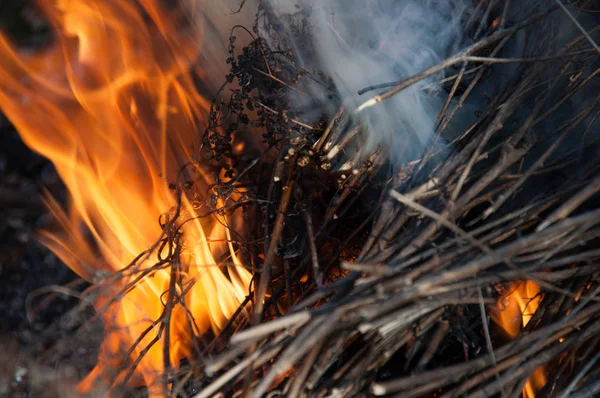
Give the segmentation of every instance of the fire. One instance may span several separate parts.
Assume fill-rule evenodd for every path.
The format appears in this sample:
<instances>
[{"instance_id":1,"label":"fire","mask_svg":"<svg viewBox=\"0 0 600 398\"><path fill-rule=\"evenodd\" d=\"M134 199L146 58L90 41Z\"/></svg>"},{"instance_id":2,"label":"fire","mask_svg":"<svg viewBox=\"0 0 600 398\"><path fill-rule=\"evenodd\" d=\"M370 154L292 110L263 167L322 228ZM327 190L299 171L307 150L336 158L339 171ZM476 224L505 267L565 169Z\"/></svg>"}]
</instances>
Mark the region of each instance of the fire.
<instances>
[{"instance_id":1,"label":"fire","mask_svg":"<svg viewBox=\"0 0 600 398\"><path fill-rule=\"evenodd\" d=\"M70 195L70 205L67 213L50 199L48 204L62 227L59 233L43 232L43 241L74 271L93 283L122 275L113 290L97 301L96 308L102 310L106 326L105 337L96 367L79 385L80 392L92 391L97 383L118 384L127 378L127 369L135 365L135 378L147 386L152 396L164 396L167 390L161 376L169 365L176 368L180 360L193 354L195 335L210 331L219 332L247 295L251 277L236 257L227 226L240 220L222 215L210 223L195 217L199 201L182 200L184 218L180 271L172 274L170 266L159 268L140 278L143 272L157 263L159 255L156 251L145 258L134 270L126 268L136 256L153 246L162 233L158 220L178 203L167 181L175 181L178 171L193 155L191 144L198 138L209 110L209 103L197 90L191 70L201 52L201 28L190 23L180 9L167 8L164 0L49 0L39 2L39 7L55 31L54 41L46 49L26 52L16 48L6 36L0 34L0 107L18 130L27 145L53 162ZM175 306L170 315L169 330L162 326L172 275L176 276L175 293L186 304ZM198 168L190 171L200 195L212 182L208 175ZM221 270L214 258L229 252L232 265ZM165 335L169 335L169 346L164 348ZM122 291L131 282L134 287ZM122 356L131 349L128 359Z\"/></svg>"},{"instance_id":2,"label":"fire","mask_svg":"<svg viewBox=\"0 0 600 398\"><path fill-rule=\"evenodd\" d=\"M491 28L496 28L502 21L502 17L499 17L495 18L492 22L491 26L493 27Z\"/></svg>"},{"instance_id":3,"label":"fire","mask_svg":"<svg viewBox=\"0 0 600 398\"><path fill-rule=\"evenodd\" d=\"M541 301L540 289L539 285L532 281L523 281L515 285L514 289L501 296L496 305L498 310L491 313L494 321L503 328L512 339L516 338L519 334L522 328L528 324L535 313ZM535 392L540 390L547 382L543 367L536 369L531 377L527 382L523 390L523 396L527 398L535 398Z\"/></svg>"}]
</instances>

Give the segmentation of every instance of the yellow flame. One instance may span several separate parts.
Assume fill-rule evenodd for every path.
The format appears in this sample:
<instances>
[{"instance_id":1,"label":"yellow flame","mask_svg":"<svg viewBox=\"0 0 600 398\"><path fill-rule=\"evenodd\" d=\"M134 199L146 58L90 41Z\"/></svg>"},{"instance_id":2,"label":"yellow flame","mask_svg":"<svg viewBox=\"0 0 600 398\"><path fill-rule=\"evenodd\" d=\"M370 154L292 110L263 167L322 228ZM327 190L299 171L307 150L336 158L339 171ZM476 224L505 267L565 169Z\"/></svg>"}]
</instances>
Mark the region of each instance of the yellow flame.
<instances>
[{"instance_id":1,"label":"yellow flame","mask_svg":"<svg viewBox=\"0 0 600 398\"><path fill-rule=\"evenodd\" d=\"M19 51L5 35L0 35L0 107L18 130L27 145L53 162L70 195L69 211L65 212L51 199L48 204L61 225L60 233L43 232L43 240L70 268L89 281L101 281L124 269L136 256L153 245L162 233L159 216L175 206L176 201L166 181L174 181L180 166L192 157L191 145L201 132L210 104L197 90L190 70L201 51L201 27L191 25L181 10L166 8L162 0L50 0L39 2L39 7L54 28L55 40L46 49L33 52ZM169 361L173 366L192 353L194 334L220 330L245 298L251 277L236 257L226 224L236 221L224 217L209 224L196 218L193 206L184 198L181 211L191 220L184 224L178 292L185 295L185 307L177 306L171 315ZM159 376L165 369L164 331L160 327L171 276L169 268L162 268L136 281L141 272L157 263L157 252L153 254L132 272L123 272L122 281L96 303L98 309L108 308L103 314L106 326L105 337L96 367L80 385L80 391L92 391L95 383L123 381L135 358L140 358L135 375L148 386L151 396L164 396L165 388ZM192 171L198 192L204 192L212 181L200 169ZM227 252L231 252L232 266L222 271L214 258ZM130 283L135 285L110 305L109 299ZM121 356L135 344L129 359Z\"/></svg>"},{"instance_id":2,"label":"yellow flame","mask_svg":"<svg viewBox=\"0 0 600 398\"><path fill-rule=\"evenodd\" d=\"M501 296L496 305L498 310L491 313L494 321L503 328L512 339L516 338L519 334L522 328L528 324L538 308L542 298L539 285L532 281L523 281L515 285L514 289ZM535 370L523 389L523 396L527 398L535 398L535 393L541 389L547 382L543 365Z\"/></svg>"}]
</instances>

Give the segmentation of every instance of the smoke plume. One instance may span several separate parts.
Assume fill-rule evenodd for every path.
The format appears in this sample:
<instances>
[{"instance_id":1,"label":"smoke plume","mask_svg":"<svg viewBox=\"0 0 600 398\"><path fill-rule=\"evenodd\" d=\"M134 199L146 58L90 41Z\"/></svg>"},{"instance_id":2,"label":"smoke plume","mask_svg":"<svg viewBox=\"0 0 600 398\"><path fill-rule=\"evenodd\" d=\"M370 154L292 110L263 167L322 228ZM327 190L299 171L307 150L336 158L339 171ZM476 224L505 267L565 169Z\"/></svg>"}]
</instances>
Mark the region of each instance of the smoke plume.
<instances>
[{"instance_id":1,"label":"smoke plume","mask_svg":"<svg viewBox=\"0 0 600 398\"><path fill-rule=\"evenodd\" d=\"M332 109L332 91L316 77L320 72L331 79L333 90L347 109L352 110L379 92L374 90L360 96L358 91L368 86L405 79L437 63L462 47L461 22L469 12L468 2L461 0L410 0L406 1L376 0L266 0L261 3L267 16L260 32L270 44L278 45L282 51L291 48L299 66L315 76L305 80L303 89L310 96L294 95L293 102L297 107L297 111L308 121L322 114L333 115L338 109ZM377 148L389 151L392 160L405 161L418 157L434 135L434 124L445 96L422 88L432 82L425 80L366 112L361 113L356 122L361 122L366 133L365 144L361 149L367 152ZM314 102L315 98L319 99L317 107Z\"/></svg>"}]
</instances>

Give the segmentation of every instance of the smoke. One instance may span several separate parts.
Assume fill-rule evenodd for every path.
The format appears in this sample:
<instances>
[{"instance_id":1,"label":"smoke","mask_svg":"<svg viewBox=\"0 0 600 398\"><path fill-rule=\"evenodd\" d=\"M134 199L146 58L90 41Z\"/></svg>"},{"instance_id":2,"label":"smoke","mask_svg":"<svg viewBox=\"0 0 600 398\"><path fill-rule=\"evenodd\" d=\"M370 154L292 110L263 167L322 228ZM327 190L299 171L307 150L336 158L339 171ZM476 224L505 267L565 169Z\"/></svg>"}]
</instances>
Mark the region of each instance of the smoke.
<instances>
[{"instance_id":1,"label":"smoke","mask_svg":"<svg viewBox=\"0 0 600 398\"><path fill-rule=\"evenodd\" d=\"M265 10L266 19L259 32L271 44L283 50L291 48L299 66L315 76L320 72L331 78L332 89L315 78L304 79L302 90L309 96L294 94L292 102L297 107L296 111L309 123L324 113L330 117L337 111L332 92L348 110L352 110L382 90L374 90L359 96L358 91L368 86L405 79L439 62L462 47L461 27L470 10L467 1L457 0L263 0L262 5ZM406 161L419 156L434 137L434 124L446 95L422 89L433 82L426 80L359 115L356 121L362 123L366 135L364 144L361 148L365 154L377 148L388 150L392 161Z\"/></svg>"}]
</instances>

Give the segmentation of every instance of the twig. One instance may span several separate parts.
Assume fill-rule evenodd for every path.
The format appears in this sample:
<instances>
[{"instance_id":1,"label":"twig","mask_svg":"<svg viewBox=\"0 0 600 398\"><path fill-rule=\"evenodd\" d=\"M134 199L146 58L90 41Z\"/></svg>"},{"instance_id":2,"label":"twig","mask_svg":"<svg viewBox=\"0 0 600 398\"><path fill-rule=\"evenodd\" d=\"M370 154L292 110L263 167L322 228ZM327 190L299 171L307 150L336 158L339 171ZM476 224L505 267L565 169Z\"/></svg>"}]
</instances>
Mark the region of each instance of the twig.
<instances>
[{"instance_id":1,"label":"twig","mask_svg":"<svg viewBox=\"0 0 600 398\"><path fill-rule=\"evenodd\" d=\"M293 313L277 319L251 327L251 328L241 331L232 336L230 343L233 344L239 344L258 339L282 329L299 327L305 324L311 320L311 314L307 311L302 311L304 312Z\"/></svg>"},{"instance_id":2,"label":"twig","mask_svg":"<svg viewBox=\"0 0 600 398\"><path fill-rule=\"evenodd\" d=\"M504 204L529 177L534 171L538 169L549 156L558 148L562 141L566 139L569 134L583 121L600 101L600 96L598 96L594 102L594 104L587 109L580 113L576 119L563 126L564 131L540 157L536 161L510 189L499 197L494 204L484 211L484 217L488 217Z\"/></svg>"},{"instance_id":3,"label":"twig","mask_svg":"<svg viewBox=\"0 0 600 398\"><path fill-rule=\"evenodd\" d=\"M497 361L492 343L488 325L488 316L487 318L481 287L478 287L477 291L479 299L479 306L481 317L482 325L484 330L484 334L486 342L486 345L494 367L495 369L497 366ZM496 371L496 378L500 387L502 392L502 396L506 395L504 388L504 386L500 384L500 374Z\"/></svg>"},{"instance_id":4,"label":"twig","mask_svg":"<svg viewBox=\"0 0 600 398\"><path fill-rule=\"evenodd\" d=\"M282 116L282 113L275 110L253 98L245 94L239 90L231 89L232 92L245 98L252 102L256 105L261 107L271 113L275 115ZM290 122L309 130L314 130L314 127L311 126L297 120L291 118L287 118Z\"/></svg>"},{"instance_id":5,"label":"twig","mask_svg":"<svg viewBox=\"0 0 600 398\"><path fill-rule=\"evenodd\" d=\"M576 386L579 381L584 377L600 358L600 352L595 355L573 379L562 393L559 398L567 398L571 393Z\"/></svg>"},{"instance_id":6,"label":"twig","mask_svg":"<svg viewBox=\"0 0 600 398\"><path fill-rule=\"evenodd\" d=\"M508 29L500 31L491 36L476 43L467 48L460 53L447 59L436 65L426 70L407 79L397 83L394 88L382 94L378 95L358 106L354 113L358 113L383 101L388 99L416 83L445 69L458 63L463 62L468 55L488 46L490 44L507 36L509 36L522 29L543 18L557 8L551 7ZM358 92L360 95L372 88L364 89Z\"/></svg>"},{"instance_id":7,"label":"twig","mask_svg":"<svg viewBox=\"0 0 600 398\"><path fill-rule=\"evenodd\" d=\"M585 37L600 55L600 48L598 45L584 28L577 20L573 15L566 7L561 0L555 0L555 2L561 9L569 18L582 33Z\"/></svg>"},{"instance_id":8,"label":"twig","mask_svg":"<svg viewBox=\"0 0 600 398\"><path fill-rule=\"evenodd\" d=\"M295 376L292 381L292 384L289 391L289 397L295 398L299 396L303 388L305 388L304 383L311 369L314 364L316 359L319 354L321 349L325 343L324 341L314 346L314 347L305 358L302 367Z\"/></svg>"},{"instance_id":9,"label":"twig","mask_svg":"<svg viewBox=\"0 0 600 398\"><path fill-rule=\"evenodd\" d=\"M291 197L296 177L295 164L295 156L291 163L290 174L287 184L283 188L283 193L275 222L275 226L272 235L259 281L259 286L257 290L257 300L254 307L253 325L258 324L262 318L262 314L264 306L264 301L271 277L271 268L276 255L283 228L287 210Z\"/></svg>"},{"instance_id":10,"label":"twig","mask_svg":"<svg viewBox=\"0 0 600 398\"><path fill-rule=\"evenodd\" d=\"M315 143L313 147L317 153L321 151L321 149L325 143L328 139L329 135L336 124L340 123L344 124L341 118L345 111L345 109L342 105L330 122L326 129L321 136Z\"/></svg>"},{"instance_id":11,"label":"twig","mask_svg":"<svg viewBox=\"0 0 600 398\"><path fill-rule=\"evenodd\" d=\"M312 265L313 277L318 287L321 288L322 286L322 275L319 264L317 248L315 242L315 237L312 222L311 216L306 209L302 209L302 213L304 217L306 228L307 226L307 237L310 251L311 255L311 261Z\"/></svg>"},{"instance_id":12,"label":"twig","mask_svg":"<svg viewBox=\"0 0 600 398\"><path fill-rule=\"evenodd\" d=\"M537 227L537 231L543 230L552 224L567 217L571 213L584 202L600 190L600 177L596 177L592 182L576 195L553 212Z\"/></svg>"}]
</instances>

